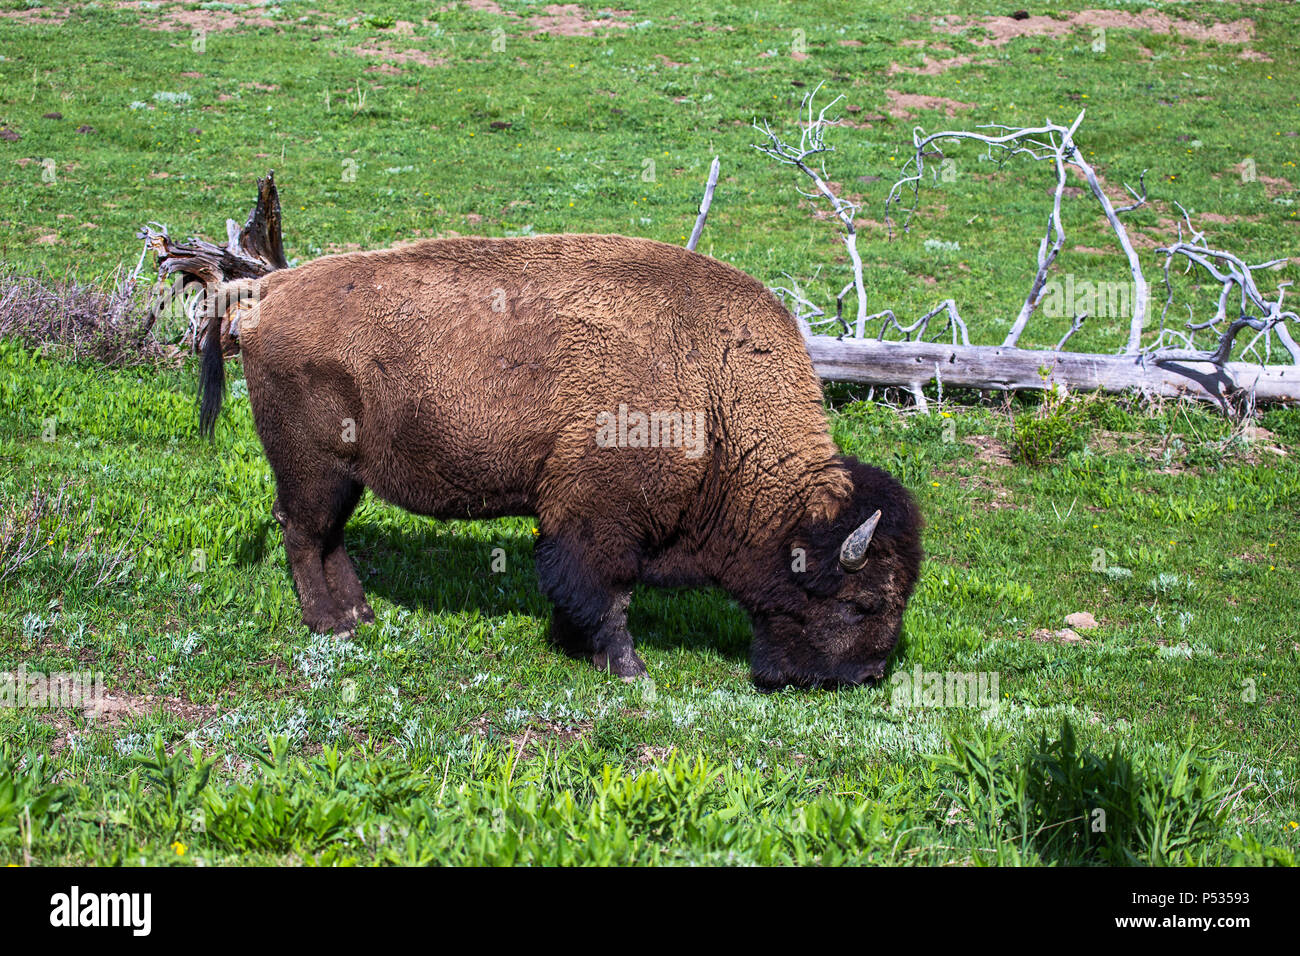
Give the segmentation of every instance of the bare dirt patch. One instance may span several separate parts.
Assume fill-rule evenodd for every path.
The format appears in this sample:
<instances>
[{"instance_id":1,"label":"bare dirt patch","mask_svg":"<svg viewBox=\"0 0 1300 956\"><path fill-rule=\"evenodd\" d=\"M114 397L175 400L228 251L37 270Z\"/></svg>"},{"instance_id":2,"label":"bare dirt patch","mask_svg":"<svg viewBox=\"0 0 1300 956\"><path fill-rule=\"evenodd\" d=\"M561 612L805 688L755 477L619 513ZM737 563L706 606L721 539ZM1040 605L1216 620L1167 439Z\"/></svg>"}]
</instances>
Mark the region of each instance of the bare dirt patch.
<instances>
[{"instance_id":1,"label":"bare dirt patch","mask_svg":"<svg viewBox=\"0 0 1300 956\"><path fill-rule=\"evenodd\" d=\"M958 110L973 109L975 105L943 97L920 94L903 93L889 88L886 92L888 100L887 112L893 117L899 119L909 119L913 117L912 110L942 110L947 117L955 117Z\"/></svg>"},{"instance_id":2,"label":"bare dirt patch","mask_svg":"<svg viewBox=\"0 0 1300 956\"><path fill-rule=\"evenodd\" d=\"M961 439L961 443L976 449L976 458L980 463L1000 468L1011 467L1013 462L1009 447L1006 443L989 436L976 435Z\"/></svg>"},{"instance_id":3,"label":"bare dirt patch","mask_svg":"<svg viewBox=\"0 0 1300 956\"><path fill-rule=\"evenodd\" d=\"M494 0L467 0L466 6L471 9L525 22L530 28L524 35L544 34L571 37L588 37L609 29L625 29L631 25L626 21L634 15L634 11L628 10L602 9L598 17L592 18L587 10L577 4L551 4L544 7L539 12L523 18L512 11L505 10Z\"/></svg>"},{"instance_id":4,"label":"bare dirt patch","mask_svg":"<svg viewBox=\"0 0 1300 956\"><path fill-rule=\"evenodd\" d=\"M523 730L507 736L493 722L487 711L465 724L465 730L482 737L504 739L509 745L518 760L526 760L537 755L551 744L571 745L586 737L594 727L594 721L586 720L566 723L538 717L526 725Z\"/></svg>"},{"instance_id":5,"label":"bare dirt patch","mask_svg":"<svg viewBox=\"0 0 1300 956\"><path fill-rule=\"evenodd\" d=\"M117 726L130 718L145 716L161 711L187 722L201 723L215 714L218 708L211 706L197 705L178 696L131 695L119 692L115 694L107 694L84 709L84 715L107 727Z\"/></svg>"},{"instance_id":6,"label":"bare dirt patch","mask_svg":"<svg viewBox=\"0 0 1300 956\"><path fill-rule=\"evenodd\" d=\"M1017 19L1007 16L964 18L957 16L941 17L932 22L932 29L938 33L959 34L977 26L989 32L992 36L970 40L977 46L1003 46L1018 38L1036 36L1060 38L1080 29L1111 29L1142 30L1159 34L1174 34L1191 40L1210 41L1227 44L1245 44L1254 39L1254 22L1247 18L1210 24L1181 19L1150 9L1137 13L1115 10L1093 10L1065 13L1062 18L1040 15Z\"/></svg>"},{"instance_id":7,"label":"bare dirt patch","mask_svg":"<svg viewBox=\"0 0 1300 956\"><path fill-rule=\"evenodd\" d=\"M583 721L573 724L564 724L547 720L538 720L528 725L523 732L508 738L519 759L526 759L552 743L570 745L586 737L591 731L594 725L592 721Z\"/></svg>"},{"instance_id":8,"label":"bare dirt patch","mask_svg":"<svg viewBox=\"0 0 1300 956\"><path fill-rule=\"evenodd\" d=\"M1273 199L1296 190L1294 185L1286 179L1281 177L1271 177L1258 173L1250 161L1244 161L1232 167L1227 171L1243 182L1258 181L1264 188L1268 198ZM1213 178L1221 178L1219 175Z\"/></svg>"},{"instance_id":9,"label":"bare dirt patch","mask_svg":"<svg viewBox=\"0 0 1300 956\"><path fill-rule=\"evenodd\" d=\"M201 726L219 713L219 708L209 705L199 705L178 696L134 695L118 691L90 697L84 701L76 702L75 708L90 725L90 730L112 730L135 718L146 717L161 711L184 722ZM56 753L64 749L73 735L80 732L66 710L56 710L49 713L48 723L56 729L57 735L50 749Z\"/></svg>"},{"instance_id":10,"label":"bare dirt patch","mask_svg":"<svg viewBox=\"0 0 1300 956\"><path fill-rule=\"evenodd\" d=\"M389 42L382 41L376 44L366 45L351 48L350 52L358 56L379 58L391 63L403 64L414 63L431 68L446 66L448 61L444 58L434 56L418 49L394 50ZM379 67L368 69L368 72L392 72Z\"/></svg>"},{"instance_id":11,"label":"bare dirt patch","mask_svg":"<svg viewBox=\"0 0 1300 956\"><path fill-rule=\"evenodd\" d=\"M633 15L633 11L605 9L600 12L606 16L594 19L587 19L587 11L577 4L552 4L543 8L541 14L529 16L528 21L534 28L532 32L566 37L593 36L600 31L612 28L627 28L630 24L625 21Z\"/></svg>"},{"instance_id":12,"label":"bare dirt patch","mask_svg":"<svg viewBox=\"0 0 1300 956\"><path fill-rule=\"evenodd\" d=\"M1256 222L1263 218L1261 214L1230 216L1212 212L1199 212L1194 215L1193 220L1195 224L1207 223L1221 225L1227 225L1242 222Z\"/></svg>"},{"instance_id":13,"label":"bare dirt patch","mask_svg":"<svg viewBox=\"0 0 1300 956\"><path fill-rule=\"evenodd\" d=\"M1042 643L1052 643L1066 645L1084 645L1092 643L1081 637L1077 632L1070 628L1065 628L1057 630L1050 630L1043 627L1030 634L1030 639Z\"/></svg>"},{"instance_id":14,"label":"bare dirt patch","mask_svg":"<svg viewBox=\"0 0 1300 956\"><path fill-rule=\"evenodd\" d=\"M906 66L896 63L891 63L887 69L886 75L908 74L922 76L937 76L956 68L969 65L997 65L997 61L989 59L977 60L973 54L962 54L957 56L940 60L934 59L927 55L923 56L922 66Z\"/></svg>"},{"instance_id":15,"label":"bare dirt patch","mask_svg":"<svg viewBox=\"0 0 1300 956\"><path fill-rule=\"evenodd\" d=\"M999 511L1016 507L1010 491L1001 480L1001 472L1014 465L1007 445L997 439L983 435L966 437L960 440L962 444L974 449L976 462L980 465L980 472L975 474L960 474L952 468L935 469L933 479L956 485L971 496L970 503L987 512Z\"/></svg>"},{"instance_id":16,"label":"bare dirt patch","mask_svg":"<svg viewBox=\"0 0 1300 956\"><path fill-rule=\"evenodd\" d=\"M979 474L975 475L958 475L949 477L948 481L955 481L958 487L971 495L970 502L985 512L993 512L1016 508L1016 504L1012 499L1011 492L996 479L987 475Z\"/></svg>"},{"instance_id":17,"label":"bare dirt patch","mask_svg":"<svg viewBox=\"0 0 1300 956\"><path fill-rule=\"evenodd\" d=\"M33 25L60 25L68 18L68 12L64 10L55 11L41 7L33 9L9 10L0 11L0 18L16 20Z\"/></svg>"},{"instance_id":18,"label":"bare dirt patch","mask_svg":"<svg viewBox=\"0 0 1300 956\"><path fill-rule=\"evenodd\" d=\"M662 763L666 761L674 751L673 747L654 746L646 743L637 745L637 761L643 764Z\"/></svg>"},{"instance_id":19,"label":"bare dirt patch","mask_svg":"<svg viewBox=\"0 0 1300 956\"><path fill-rule=\"evenodd\" d=\"M118 9L137 11L143 15L139 25L152 30L175 32L191 32L198 31L208 33L232 31L243 27L275 27L281 24L260 14L261 7L236 7L230 10L208 10L186 9L182 4L172 3L156 6L148 4L148 0L121 0L113 5Z\"/></svg>"}]
</instances>

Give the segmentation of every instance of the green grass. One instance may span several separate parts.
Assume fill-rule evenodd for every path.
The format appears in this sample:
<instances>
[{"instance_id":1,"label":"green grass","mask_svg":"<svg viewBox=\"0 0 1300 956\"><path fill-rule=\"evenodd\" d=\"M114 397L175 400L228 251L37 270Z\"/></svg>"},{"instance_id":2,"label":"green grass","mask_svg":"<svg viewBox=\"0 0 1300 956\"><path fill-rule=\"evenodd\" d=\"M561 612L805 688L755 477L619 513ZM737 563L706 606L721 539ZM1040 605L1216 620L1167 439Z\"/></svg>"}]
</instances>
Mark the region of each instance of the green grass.
<instances>
[{"instance_id":1,"label":"green grass","mask_svg":"<svg viewBox=\"0 0 1300 956\"><path fill-rule=\"evenodd\" d=\"M532 521L430 523L366 497L348 535L379 620L345 644L304 634L270 503L274 489L237 379L214 447L197 437L193 367L77 364L3 340L0 354L0 515L21 512L33 490L69 483L66 519L42 525L43 552L0 585L0 669L102 672L121 709L97 722L74 710L0 708L0 861L22 863L704 862L708 863L1291 862L1298 850L1297 727L1300 412L1269 411L1254 439L1207 410L1100 399L1068 421L1031 401L935 405L931 416L901 414L840 386L827 390L834 437L843 449L889 469L917 493L927 518L927 558L895 669L998 674L998 710L906 706L883 687L759 695L747 680L747 622L724 594L637 592L631 619L654 683L613 682L551 651L531 560ZM1082 141L1112 185L1147 173L1154 204L1131 219L1155 237L1172 201L1234 218L1209 233L1254 260L1289 254L1297 237L1293 188L1240 181L1232 167L1252 157L1262 177L1295 180L1298 70L1287 51L1295 11L1275 5L1179 4L1170 15L1205 22L1252 18L1251 61L1235 46L1112 29L1105 55L1091 52L1089 35L1023 38L990 50L932 31L922 4L718 4L710 14L662 2L638 3L627 25L584 38L527 34L538 4L502 3L517 19L455 5L428 24L429 5L396 2L363 10L328 1L280 4L270 26L211 32L197 54L190 33L143 29L167 11L47 3L62 25L0 15L0 120L22 138L0 141L0 244L6 267L94 275L139 255L132 233L146 219L214 237L249 208L255 176L277 169L290 256L446 233L616 231L682 242L711 156L722 155L723 177L701 248L775 284L783 271L806 278L839 253L831 232L792 191L794 181L750 150L752 116L789 126L800 95L819 82L869 113L883 113L889 88L978 103L952 120L935 111L835 132L831 176L865 198L873 221L916 121L930 129L1012 118L1067 120L1089 105ZM861 239L873 305L908 315L954 295L980 341L999 339L1027 284L1050 186L1042 168L1013 166L991 178L973 155L957 154L957 180L927 187L917 228L890 244L874 226ZM1062 269L1084 278L1120 278L1120 263L1072 248L1106 246L1092 207L1076 201ZM354 48L379 44L446 61L372 74ZM927 77L885 72L921 54L995 59ZM1071 347L1113 349L1126 323L1121 317L1085 325ZM1127 808L1110 839L1081 828L1096 807ZM1026 344L1053 345L1067 318L1032 325ZM1092 612L1099 628L1062 636L1067 614ZM788 56L794 29L807 31L809 59ZM506 572L489 571L494 547L507 550ZM923 244L928 237L961 244L954 254ZM56 182L41 181L42 159L55 159ZM938 13L984 14L962 1ZM838 273L810 287L838 291Z\"/></svg>"}]
</instances>

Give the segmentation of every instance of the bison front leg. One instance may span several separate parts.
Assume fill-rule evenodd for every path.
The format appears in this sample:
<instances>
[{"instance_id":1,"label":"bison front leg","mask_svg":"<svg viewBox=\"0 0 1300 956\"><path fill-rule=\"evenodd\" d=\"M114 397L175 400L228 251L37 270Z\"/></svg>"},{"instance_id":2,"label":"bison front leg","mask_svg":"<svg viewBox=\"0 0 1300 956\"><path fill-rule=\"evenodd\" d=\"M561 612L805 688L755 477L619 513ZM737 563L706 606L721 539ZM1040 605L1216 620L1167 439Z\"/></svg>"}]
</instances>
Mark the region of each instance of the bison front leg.
<instances>
[{"instance_id":1,"label":"bison front leg","mask_svg":"<svg viewBox=\"0 0 1300 956\"><path fill-rule=\"evenodd\" d=\"M644 675L647 669L635 651L633 639L627 625L627 613L631 595L630 576L620 583L620 562L601 562L578 544L556 536L544 536L537 545L535 555L541 588L555 605L552 621L551 641L570 656L588 659L599 670L629 679Z\"/></svg>"}]
</instances>

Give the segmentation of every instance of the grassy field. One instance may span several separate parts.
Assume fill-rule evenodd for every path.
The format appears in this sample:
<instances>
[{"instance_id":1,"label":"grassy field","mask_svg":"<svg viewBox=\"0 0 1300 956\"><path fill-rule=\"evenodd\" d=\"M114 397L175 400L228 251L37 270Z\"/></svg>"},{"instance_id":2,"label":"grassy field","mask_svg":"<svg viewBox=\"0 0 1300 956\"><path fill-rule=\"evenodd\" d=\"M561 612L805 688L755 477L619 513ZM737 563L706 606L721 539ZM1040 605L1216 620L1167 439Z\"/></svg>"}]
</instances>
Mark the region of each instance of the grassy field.
<instances>
[{"instance_id":1,"label":"grassy field","mask_svg":"<svg viewBox=\"0 0 1300 956\"><path fill-rule=\"evenodd\" d=\"M554 653L531 561L532 521L430 523L366 497L349 527L350 547L379 618L349 643L305 634L270 504L274 491L238 373L214 446L198 439L193 362L101 363L15 338L0 339L0 528L20 528L48 492L33 557L6 575L12 550L0 550L0 670L103 672L113 705L96 720L77 709L0 708L0 862L41 864L658 862L663 863L1293 863L1300 848L1298 767L1300 412L1275 410L1241 426L1203 409L1105 399L1058 408L947 395L924 416L828 388L832 433L843 450L890 469L917 494L927 518L926 563L893 672L996 675L997 706L945 707L901 699L893 682L841 692L757 693L748 681L746 619L724 594L637 592L630 621L654 680L622 684ZM1018 22L976 4L715 2L711 12L655 0L603 8L511 2L349 4L319 0L253 7L227 3L8 3L0 11L0 249L7 271L98 278L140 254L133 234L146 220L220 239L226 217L244 218L259 174L276 169L291 259L436 235L608 231L684 242L711 157L721 155L723 176L700 249L775 285L787 271L824 300L844 283L840 245L789 174L752 151L754 117L791 129L801 96L819 83L846 108L828 174L865 205L859 221L872 305L912 315L954 296L978 341L999 341L1023 297L1050 197L1050 173L1027 163L1000 169L956 151L952 177L926 186L914 230L887 241L882 202L905 157L912 130L1088 116L1079 139L1112 191L1146 173L1152 202L1129 219L1153 279L1155 244L1172 237L1181 201L1212 239L1255 261L1296 254L1300 69L1289 49L1298 18L1293 5L1213 3L1055 3ZM1095 205L1071 196L1061 270L1085 280L1124 277ZM1071 346L1112 352L1128 323L1124 315L1091 319ZM1023 344L1054 345L1070 319L1043 319ZM1058 440L1041 463L1027 462L1043 437ZM490 571L495 547L508 553L505 573ZM1265 285L1296 277L1295 259ZM1064 620L1086 611L1096 628Z\"/></svg>"}]
</instances>

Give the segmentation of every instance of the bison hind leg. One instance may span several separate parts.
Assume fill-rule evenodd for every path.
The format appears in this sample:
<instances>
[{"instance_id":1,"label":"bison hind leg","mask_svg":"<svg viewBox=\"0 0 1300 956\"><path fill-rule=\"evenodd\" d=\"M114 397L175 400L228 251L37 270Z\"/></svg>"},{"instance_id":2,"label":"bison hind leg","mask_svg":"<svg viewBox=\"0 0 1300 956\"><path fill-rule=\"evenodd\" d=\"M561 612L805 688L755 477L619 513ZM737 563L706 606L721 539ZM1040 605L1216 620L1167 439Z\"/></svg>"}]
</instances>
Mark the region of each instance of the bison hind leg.
<instances>
[{"instance_id":1,"label":"bison hind leg","mask_svg":"<svg viewBox=\"0 0 1300 956\"><path fill-rule=\"evenodd\" d=\"M364 590L354 565L345 548L344 537L345 527L365 488L359 481L342 482L336 492L334 503L335 521L325 545L322 562L325 580L332 597L354 622L373 623L374 614L365 596Z\"/></svg>"},{"instance_id":2,"label":"bison hind leg","mask_svg":"<svg viewBox=\"0 0 1300 956\"><path fill-rule=\"evenodd\" d=\"M564 610L557 606L553 608L549 638L552 645L567 655L576 659L590 659L593 652L591 633L579 627L572 620Z\"/></svg>"},{"instance_id":3,"label":"bison hind leg","mask_svg":"<svg viewBox=\"0 0 1300 956\"><path fill-rule=\"evenodd\" d=\"M283 528L286 550L301 604L304 624L314 633L350 634L358 621L373 621L373 613L366 601L363 588L344 546L344 528L363 491L362 484L349 480L336 479L304 483L279 482L279 491L271 512Z\"/></svg>"}]
</instances>

